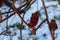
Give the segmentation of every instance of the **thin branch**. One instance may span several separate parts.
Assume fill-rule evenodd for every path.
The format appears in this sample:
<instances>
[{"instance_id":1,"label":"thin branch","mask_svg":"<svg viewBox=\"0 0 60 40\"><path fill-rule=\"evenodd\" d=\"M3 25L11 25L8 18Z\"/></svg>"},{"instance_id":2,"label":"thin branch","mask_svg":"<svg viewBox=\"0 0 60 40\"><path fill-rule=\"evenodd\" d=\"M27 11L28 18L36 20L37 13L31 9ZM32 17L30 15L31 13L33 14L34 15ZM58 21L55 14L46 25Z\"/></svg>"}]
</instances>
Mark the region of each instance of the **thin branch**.
<instances>
[{"instance_id":1,"label":"thin branch","mask_svg":"<svg viewBox=\"0 0 60 40\"><path fill-rule=\"evenodd\" d=\"M16 36L16 34L9 35L5 33L4 34L0 34L1 35L12 36Z\"/></svg>"},{"instance_id":2,"label":"thin branch","mask_svg":"<svg viewBox=\"0 0 60 40\"><path fill-rule=\"evenodd\" d=\"M25 6L29 5L32 0L30 0L27 4L27 2L18 8L19 9L23 8Z\"/></svg>"},{"instance_id":3,"label":"thin branch","mask_svg":"<svg viewBox=\"0 0 60 40\"><path fill-rule=\"evenodd\" d=\"M12 11L8 12L10 11L3 13L2 14L2 15L7 14L8 13L8 14L12 12L14 11Z\"/></svg>"},{"instance_id":4,"label":"thin branch","mask_svg":"<svg viewBox=\"0 0 60 40\"><path fill-rule=\"evenodd\" d=\"M8 24L8 18L6 21L6 29L8 30L9 29ZM6 17L8 17L9 14L7 13Z\"/></svg>"},{"instance_id":5,"label":"thin branch","mask_svg":"<svg viewBox=\"0 0 60 40\"><path fill-rule=\"evenodd\" d=\"M21 19L20 30L20 40L22 40L22 29L23 21ZM23 19L25 14L25 12L23 15Z\"/></svg>"},{"instance_id":6,"label":"thin branch","mask_svg":"<svg viewBox=\"0 0 60 40\"><path fill-rule=\"evenodd\" d=\"M14 13L16 13L27 26L29 24L24 20L23 16L22 18L19 12L16 8L12 2L12 7L14 11Z\"/></svg>"},{"instance_id":7,"label":"thin branch","mask_svg":"<svg viewBox=\"0 0 60 40\"><path fill-rule=\"evenodd\" d=\"M16 13L12 13L11 15L1 21L0 22L0 23L6 20L15 14ZM19 12L21 13L25 11L21 10ZM21 8L23 6L22 4ZM12 10L11 12L13 12ZM3 14L5 14L4 12ZM30 3L30 5L31 5L31 4ZM26 10L27 10L27 9L26 8Z\"/></svg>"},{"instance_id":8,"label":"thin branch","mask_svg":"<svg viewBox=\"0 0 60 40\"><path fill-rule=\"evenodd\" d=\"M24 8L26 12L36 0L32 1L29 1L32 3L26 4L28 5Z\"/></svg>"},{"instance_id":9,"label":"thin branch","mask_svg":"<svg viewBox=\"0 0 60 40\"><path fill-rule=\"evenodd\" d=\"M49 24L48 15L45 4L43 0L42 1L42 2L44 9L47 20L48 25Z\"/></svg>"},{"instance_id":10,"label":"thin branch","mask_svg":"<svg viewBox=\"0 0 60 40\"><path fill-rule=\"evenodd\" d=\"M36 29L37 31L46 20L47 22L47 19L44 20L40 23Z\"/></svg>"},{"instance_id":11,"label":"thin branch","mask_svg":"<svg viewBox=\"0 0 60 40\"><path fill-rule=\"evenodd\" d=\"M22 7L26 6L27 3L24 4L17 9L19 9L24 8Z\"/></svg>"},{"instance_id":12,"label":"thin branch","mask_svg":"<svg viewBox=\"0 0 60 40\"><path fill-rule=\"evenodd\" d=\"M9 30L4 30L4 31L0 33L0 35L5 33Z\"/></svg>"},{"instance_id":13,"label":"thin branch","mask_svg":"<svg viewBox=\"0 0 60 40\"><path fill-rule=\"evenodd\" d=\"M26 3L22 5L18 8L18 10L22 8L28 4ZM2 16L4 14L13 12L13 10L11 11L7 11L9 12L2 13ZM9 9L10 10L12 7ZM22 11L21 9L20 12ZM31 1L32 1L33 0L31 0ZM8 1L7 0L7 2L8 2ZM29 0L29 2L30 2L30 1ZM24 11L23 10L23 12L24 12Z\"/></svg>"},{"instance_id":14,"label":"thin branch","mask_svg":"<svg viewBox=\"0 0 60 40\"><path fill-rule=\"evenodd\" d=\"M23 21L20 26L20 40L22 40L22 27Z\"/></svg>"},{"instance_id":15,"label":"thin branch","mask_svg":"<svg viewBox=\"0 0 60 40\"><path fill-rule=\"evenodd\" d=\"M54 38L54 31L52 30L50 30L52 38L52 40L56 40Z\"/></svg>"},{"instance_id":16,"label":"thin branch","mask_svg":"<svg viewBox=\"0 0 60 40\"><path fill-rule=\"evenodd\" d=\"M42 0L42 4L43 4L46 16L47 20L47 23L49 27L49 25L48 14L46 8L46 7L43 0ZM52 40L54 40L54 33L51 33L55 31L51 31L49 28L52 38Z\"/></svg>"},{"instance_id":17,"label":"thin branch","mask_svg":"<svg viewBox=\"0 0 60 40\"><path fill-rule=\"evenodd\" d=\"M8 35L7 33L10 28L7 29L0 33L0 35L12 36L15 36L17 34Z\"/></svg>"},{"instance_id":18,"label":"thin branch","mask_svg":"<svg viewBox=\"0 0 60 40\"><path fill-rule=\"evenodd\" d=\"M11 15L1 21L0 22L1 23L9 18L15 14L16 13L12 13Z\"/></svg>"},{"instance_id":19,"label":"thin branch","mask_svg":"<svg viewBox=\"0 0 60 40\"><path fill-rule=\"evenodd\" d=\"M14 13L16 13L26 25L29 26L29 25L20 14L19 11L19 9L18 11L12 2L12 7L14 11Z\"/></svg>"}]
</instances>

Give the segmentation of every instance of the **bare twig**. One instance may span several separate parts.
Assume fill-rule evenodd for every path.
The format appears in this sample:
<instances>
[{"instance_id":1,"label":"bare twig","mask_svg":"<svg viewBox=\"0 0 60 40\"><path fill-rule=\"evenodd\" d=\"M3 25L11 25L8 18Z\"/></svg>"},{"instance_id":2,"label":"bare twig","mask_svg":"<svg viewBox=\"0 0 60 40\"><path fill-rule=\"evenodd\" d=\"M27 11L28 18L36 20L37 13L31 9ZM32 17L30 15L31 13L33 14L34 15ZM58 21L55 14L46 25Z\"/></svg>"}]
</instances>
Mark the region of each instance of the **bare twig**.
<instances>
[{"instance_id":1,"label":"bare twig","mask_svg":"<svg viewBox=\"0 0 60 40\"><path fill-rule=\"evenodd\" d=\"M1 21L0 22L0 23L6 20L15 14L16 13L12 13L11 15Z\"/></svg>"},{"instance_id":2,"label":"bare twig","mask_svg":"<svg viewBox=\"0 0 60 40\"><path fill-rule=\"evenodd\" d=\"M27 26L29 24L24 20L23 16L22 18L19 12L16 8L12 2L12 7L14 10L14 11L21 19Z\"/></svg>"},{"instance_id":3,"label":"bare twig","mask_svg":"<svg viewBox=\"0 0 60 40\"><path fill-rule=\"evenodd\" d=\"M21 22L20 27L20 40L22 40L22 26L23 22Z\"/></svg>"},{"instance_id":4,"label":"bare twig","mask_svg":"<svg viewBox=\"0 0 60 40\"><path fill-rule=\"evenodd\" d=\"M1 14L3 15L8 13L8 14L14 11L9 11L12 9L10 8L9 10Z\"/></svg>"},{"instance_id":5,"label":"bare twig","mask_svg":"<svg viewBox=\"0 0 60 40\"><path fill-rule=\"evenodd\" d=\"M7 32L9 30L4 30L4 31L0 33L0 35L1 35Z\"/></svg>"},{"instance_id":6,"label":"bare twig","mask_svg":"<svg viewBox=\"0 0 60 40\"><path fill-rule=\"evenodd\" d=\"M37 31L46 20L47 22L47 19L43 20L37 27L36 29Z\"/></svg>"},{"instance_id":7,"label":"bare twig","mask_svg":"<svg viewBox=\"0 0 60 40\"><path fill-rule=\"evenodd\" d=\"M25 4L24 4L17 9L19 9L23 8L25 6L29 5L32 0L31 0L27 3L26 1Z\"/></svg>"},{"instance_id":8,"label":"bare twig","mask_svg":"<svg viewBox=\"0 0 60 40\"><path fill-rule=\"evenodd\" d=\"M44 9L47 20L48 25L49 24L48 15L45 4L43 0L42 1L42 2Z\"/></svg>"},{"instance_id":9,"label":"bare twig","mask_svg":"<svg viewBox=\"0 0 60 40\"><path fill-rule=\"evenodd\" d=\"M16 13L12 13L11 15L1 21L0 22L0 23L6 20L15 14ZM23 6L27 4L25 4L21 6L20 9L23 7L25 7ZM21 10L19 12L21 13L25 11ZM2 15L5 14L4 12ZM26 8L25 12L27 10ZM11 12L13 12L12 10ZM9 11L8 13L10 13ZM18 7L18 9L19 9L19 8Z\"/></svg>"},{"instance_id":10,"label":"bare twig","mask_svg":"<svg viewBox=\"0 0 60 40\"><path fill-rule=\"evenodd\" d=\"M26 21L25 21L23 17L21 17L20 12L20 11L16 9L14 5L12 3L13 6L12 7L14 11L14 13L12 13L12 14L1 21L0 22L0 23L6 20L12 16L17 13L18 15L22 20L22 22L23 22L27 25L29 26ZM4 32L5 34L8 30L8 29L0 33L0 35L5 35ZM13 12L12 10L11 12ZM26 10L27 10L27 9L26 8Z\"/></svg>"},{"instance_id":11,"label":"bare twig","mask_svg":"<svg viewBox=\"0 0 60 40\"><path fill-rule=\"evenodd\" d=\"M48 27L49 25L48 14L46 8L44 1L42 0L42 3L44 7L45 13L46 15L47 21ZM49 28L52 38L52 40L54 40L54 31L51 31ZM52 32L53 32L53 33L52 34Z\"/></svg>"},{"instance_id":12,"label":"bare twig","mask_svg":"<svg viewBox=\"0 0 60 40\"><path fill-rule=\"evenodd\" d=\"M54 38L54 31L53 30L49 30L51 31L52 40L56 40Z\"/></svg>"},{"instance_id":13,"label":"bare twig","mask_svg":"<svg viewBox=\"0 0 60 40\"><path fill-rule=\"evenodd\" d=\"M20 40L22 40L22 29L23 21L21 19L20 30ZM24 15L23 13L23 19L24 17L25 13Z\"/></svg>"},{"instance_id":14,"label":"bare twig","mask_svg":"<svg viewBox=\"0 0 60 40\"><path fill-rule=\"evenodd\" d=\"M32 3L26 4L28 5L24 8L26 12L36 0L32 1L29 1Z\"/></svg>"}]
</instances>

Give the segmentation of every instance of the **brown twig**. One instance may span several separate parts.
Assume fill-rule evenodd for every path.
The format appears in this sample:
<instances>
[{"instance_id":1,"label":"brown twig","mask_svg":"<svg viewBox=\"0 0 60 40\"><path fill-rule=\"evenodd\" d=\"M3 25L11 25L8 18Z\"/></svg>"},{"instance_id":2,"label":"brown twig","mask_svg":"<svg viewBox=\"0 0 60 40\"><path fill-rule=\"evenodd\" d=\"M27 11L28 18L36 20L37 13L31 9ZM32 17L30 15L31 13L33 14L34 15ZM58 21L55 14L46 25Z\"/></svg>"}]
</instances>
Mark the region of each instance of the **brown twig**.
<instances>
[{"instance_id":1,"label":"brown twig","mask_svg":"<svg viewBox=\"0 0 60 40\"><path fill-rule=\"evenodd\" d=\"M49 24L48 15L45 4L43 0L42 1L42 2L44 9L47 20L48 25Z\"/></svg>"},{"instance_id":2,"label":"brown twig","mask_svg":"<svg viewBox=\"0 0 60 40\"><path fill-rule=\"evenodd\" d=\"M49 30L51 31L52 40L56 40L54 38L54 31L53 30Z\"/></svg>"},{"instance_id":3,"label":"brown twig","mask_svg":"<svg viewBox=\"0 0 60 40\"><path fill-rule=\"evenodd\" d=\"M25 24L29 26L27 23L27 21L26 23L23 17L22 18L19 12L20 11L16 9L14 5L11 7L13 8L15 13L13 13L9 16L1 21L0 22L0 23L6 20L12 16L17 13L18 15L22 20ZM8 30L6 30L0 33L1 34L6 33Z\"/></svg>"},{"instance_id":4,"label":"brown twig","mask_svg":"<svg viewBox=\"0 0 60 40\"><path fill-rule=\"evenodd\" d=\"M23 22L28 26L29 26L27 22L25 21L23 17L22 18L19 12L15 7L12 2L12 8L13 8L15 13L21 18L22 22ZM31 29L35 32L33 34L37 33L36 32L35 28Z\"/></svg>"},{"instance_id":5,"label":"brown twig","mask_svg":"<svg viewBox=\"0 0 60 40\"><path fill-rule=\"evenodd\" d=\"M49 27L49 25L48 14L46 8L44 1L42 0L42 2L45 12L47 20L47 23ZM54 31L52 31L50 30L52 38L52 40L54 40ZM52 32L53 32L53 33L52 34Z\"/></svg>"},{"instance_id":6,"label":"brown twig","mask_svg":"<svg viewBox=\"0 0 60 40\"><path fill-rule=\"evenodd\" d=\"M16 13L12 13L11 15L6 18L4 18L4 19L0 21L0 23L6 20L15 14ZM22 5L20 8L16 9L21 11L18 12L22 11L20 9L26 5L27 4ZM27 11L27 10L28 9L24 10ZM13 12L12 10L11 12ZM22 12L24 12L23 10ZM35 1L36 1L37 0L35 0ZM34 3L34 2L33 1L33 3ZM31 4L30 3L30 5L31 5ZM25 8L24 7L24 9L25 9ZM4 14L5 14L5 13L4 12Z\"/></svg>"},{"instance_id":7,"label":"brown twig","mask_svg":"<svg viewBox=\"0 0 60 40\"><path fill-rule=\"evenodd\" d=\"M20 40L22 40L22 29L23 21L21 19L20 30ZM23 13L23 19L24 17L25 13L24 15Z\"/></svg>"},{"instance_id":8,"label":"brown twig","mask_svg":"<svg viewBox=\"0 0 60 40\"><path fill-rule=\"evenodd\" d=\"M1 35L7 32L9 30L4 30L4 31L0 33L0 35Z\"/></svg>"},{"instance_id":9,"label":"brown twig","mask_svg":"<svg viewBox=\"0 0 60 40\"><path fill-rule=\"evenodd\" d=\"M47 19L43 20L37 27L36 29L37 31L46 20L47 22Z\"/></svg>"},{"instance_id":10,"label":"brown twig","mask_svg":"<svg viewBox=\"0 0 60 40\"><path fill-rule=\"evenodd\" d=\"M12 2L12 7L14 11L14 13L16 13L27 26L29 24L24 20L23 16L22 18L19 12L16 8Z\"/></svg>"},{"instance_id":11,"label":"brown twig","mask_svg":"<svg viewBox=\"0 0 60 40\"><path fill-rule=\"evenodd\" d=\"M16 9L16 8L12 3L12 6L14 10L15 13L17 13L24 23L28 25L26 21L25 23L25 20L23 18L22 16L21 18L21 16L18 9ZM35 0L29 5L31 5L37 0ZM25 10L29 9L27 7L29 6L26 6L27 9ZM33 0L29 1L30 2Z\"/></svg>"},{"instance_id":12,"label":"brown twig","mask_svg":"<svg viewBox=\"0 0 60 40\"><path fill-rule=\"evenodd\" d=\"M15 14L16 13L12 13L11 15L1 21L0 22L1 23L9 18Z\"/></svg>"},{"instance_id":13,"label":"brown twig","mask_svg":"<svg viewBox=\"0 0 60 40\"><path fill-rule=\"evenodd\" d=\"M23 8L24 6L28 7L26 6L29 5L32 0L30 0L27 4L27 2L23 5L18 8L19 9Z\"/></svg>"},{"instance_id":14,"label":"brown twig","mask_svg":"<svg viewBox=\"0 0 60 40\"><path fill-rule=\"evenodd\" d=\"M29 1L32 3L26 4L28 5L24 8L26 12L36 0L32 1L33 2Z\"/></svg>"},{"instance_id":15,"label":"brown twig","mask_svg":"<svg viewBox=\"0 0 60 40\"><path fill-rule=\"evenodd\" d=\"M20 40L22 40L22 22L20 25Z\"/></svg>"}]
</instances>

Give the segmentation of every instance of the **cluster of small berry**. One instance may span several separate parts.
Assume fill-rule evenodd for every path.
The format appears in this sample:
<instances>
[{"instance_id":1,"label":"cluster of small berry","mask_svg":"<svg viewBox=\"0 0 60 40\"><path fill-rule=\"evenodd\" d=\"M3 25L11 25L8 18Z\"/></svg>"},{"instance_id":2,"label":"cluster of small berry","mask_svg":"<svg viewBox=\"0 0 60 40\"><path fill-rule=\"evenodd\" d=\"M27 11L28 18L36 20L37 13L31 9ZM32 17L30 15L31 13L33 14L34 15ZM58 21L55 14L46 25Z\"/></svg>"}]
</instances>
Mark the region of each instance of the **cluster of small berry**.
<instances>
[{"instance_id":1,"label":"cluster of small berry","mask_svg":"<svg viewBox=\"0 0 60 40\"><path fill-rule=\"evenodd\" d=\"M35 26L36 26L36 25L38 22L39 16L38 15L38 11L34 12L36 13L32 13L32 15L30 19L30 24L29 22L30 28L31 28Z\"/></svg>"},{"instance_id":2,"label":"cluster of small berry","mask_svg":"<svg viewBox=\"0 0 60 40\"><path fill-rule=\"evenodd\" d=\"M53 18L50 23L49 21L49 26L50 30L51 30L55 31L58 27L55 20Z\"/></svg>"}]
</instances>

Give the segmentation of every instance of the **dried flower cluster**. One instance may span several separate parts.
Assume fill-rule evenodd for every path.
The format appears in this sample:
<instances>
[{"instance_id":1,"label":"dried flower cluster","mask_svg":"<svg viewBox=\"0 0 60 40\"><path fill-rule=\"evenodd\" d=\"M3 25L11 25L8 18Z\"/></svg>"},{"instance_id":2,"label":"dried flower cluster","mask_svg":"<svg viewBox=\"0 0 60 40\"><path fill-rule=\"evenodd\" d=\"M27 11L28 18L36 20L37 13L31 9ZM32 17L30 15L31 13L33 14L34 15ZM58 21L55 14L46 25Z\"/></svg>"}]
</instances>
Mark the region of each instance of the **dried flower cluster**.
<instances>
[{"instance_id":1,"label":"dried flower cluster","mask_svg":"<svg viewBox=\"0 0 60 40\"><path fill-rule=\"evenodd\" d=\"M38 11L34 12L36 13L32 13L32 15L30 19L30 24L29 22L30 28L31 28L35 26L36 26L36 25L38 22L39 16L38 15Z\"/></svg>"},{"instance_id":2,"label":"dried flower cluster","mask_svg":"<svg viewBox=\"0 0 60 40\"><path fill-rule=\"evenodd\" d=\"M50 30L56 31L55 30L57 29L57 25L54 19L53 18L49 24L49 26Z\"/></svg>"}]
</instances>

